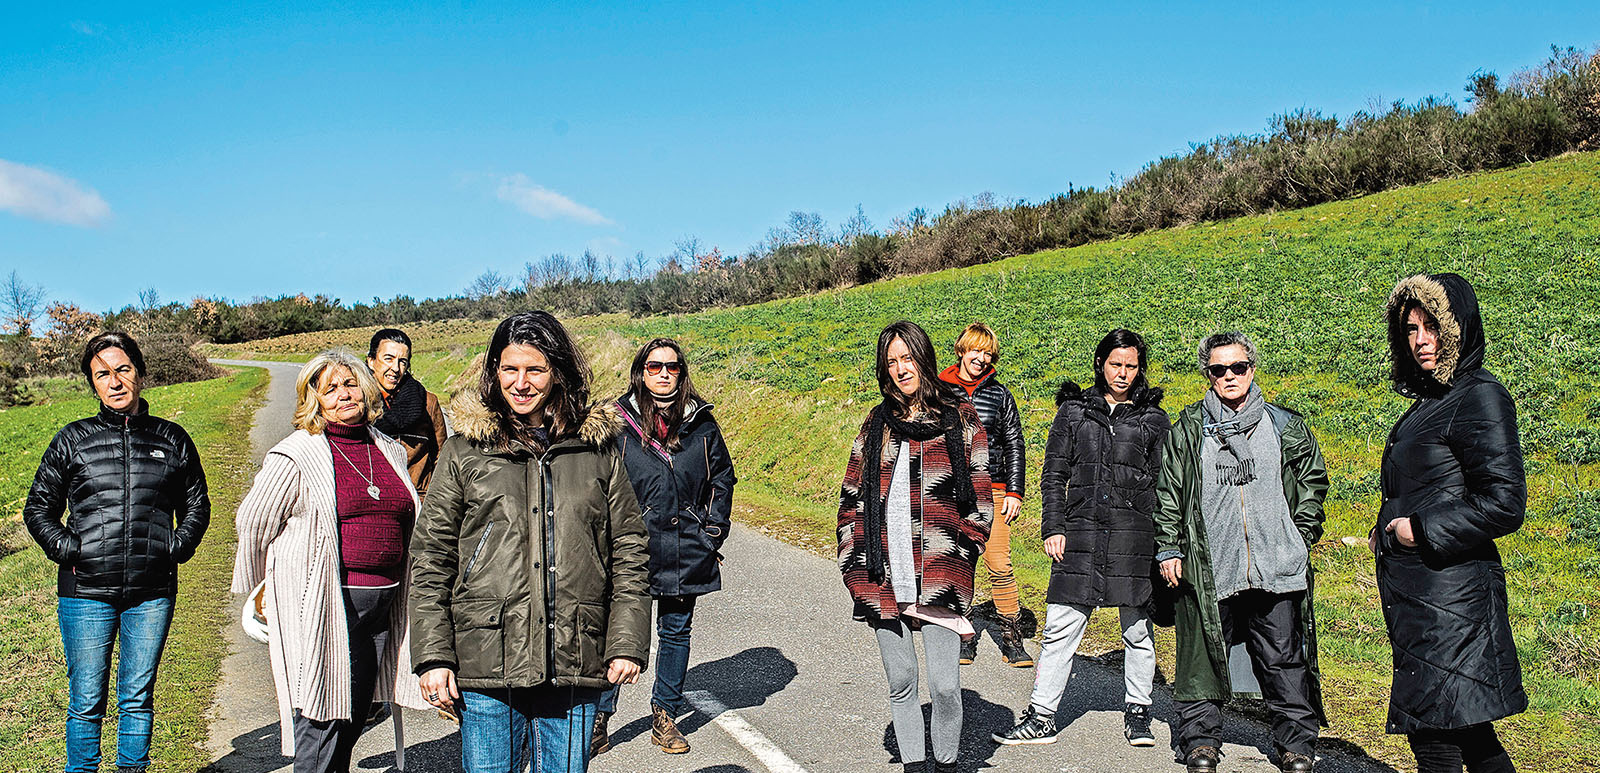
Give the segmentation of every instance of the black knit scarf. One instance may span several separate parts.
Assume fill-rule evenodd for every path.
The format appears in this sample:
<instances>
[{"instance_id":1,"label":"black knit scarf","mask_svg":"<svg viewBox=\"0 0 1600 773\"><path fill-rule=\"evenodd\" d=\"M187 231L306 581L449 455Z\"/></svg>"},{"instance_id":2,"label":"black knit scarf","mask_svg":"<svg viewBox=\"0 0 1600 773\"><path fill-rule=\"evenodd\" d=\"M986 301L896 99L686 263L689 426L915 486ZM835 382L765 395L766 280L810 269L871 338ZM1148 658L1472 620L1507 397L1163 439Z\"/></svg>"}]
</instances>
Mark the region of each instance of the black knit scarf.
<instances>
[{"instance_id":1,"label":"black knit scarf","mask_svg":"<svg viewBox=\"0 0 1600 773\"><path fill-rule=\"evenodd\" d=\"M407 372L402 378L393 393L389 395L383 415L374 423L374 427L393 438L398 438L401 433L418 422L426 412L426 389Z\"/></svg>"},{"instance_id":2,"label":"black knit scarf","mask_svg":"<svg viewBox=\"0 0 1600 773\"><path fill-rule=\"evenodd\" d=\"M864 525L868 577L870 581L881 584L885 577L885 559L882 537L886 524L884 501L879 491L885 426L892 430L892 435L923 442L943 435L951 465L958 511L964 516L976 509L976 498L971 478L970 463L964 441L964 429L960 414L955 406L948 406L942 411L939 422L908 422L893 417L894 404L886 400L873 411L866 435L862 468L861 497L865 504Z\"/></svg>"}]
</instances>

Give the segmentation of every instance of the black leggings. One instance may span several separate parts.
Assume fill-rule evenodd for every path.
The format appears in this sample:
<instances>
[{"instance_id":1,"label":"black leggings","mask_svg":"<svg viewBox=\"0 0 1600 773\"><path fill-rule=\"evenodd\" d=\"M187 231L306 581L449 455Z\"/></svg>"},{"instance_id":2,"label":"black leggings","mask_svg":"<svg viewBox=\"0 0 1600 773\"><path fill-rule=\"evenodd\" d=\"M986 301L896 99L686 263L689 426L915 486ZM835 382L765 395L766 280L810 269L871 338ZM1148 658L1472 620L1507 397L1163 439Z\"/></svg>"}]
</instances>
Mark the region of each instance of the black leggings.
<instances>
[{"instance_id":1,"label":"black leggings","mask_svg":"<svg viewBox=\"0 0 1600 773\"><path fill-rule=\"evenodd\" d=\"M1500 743L1491 722L1452 730L1424 730L1408 735L1408 740L1417 760L1418 773L1462 773L1463 765L1468 773L1514 773L1515 769L1508 755Z\"/></svg>"}]
</instances>

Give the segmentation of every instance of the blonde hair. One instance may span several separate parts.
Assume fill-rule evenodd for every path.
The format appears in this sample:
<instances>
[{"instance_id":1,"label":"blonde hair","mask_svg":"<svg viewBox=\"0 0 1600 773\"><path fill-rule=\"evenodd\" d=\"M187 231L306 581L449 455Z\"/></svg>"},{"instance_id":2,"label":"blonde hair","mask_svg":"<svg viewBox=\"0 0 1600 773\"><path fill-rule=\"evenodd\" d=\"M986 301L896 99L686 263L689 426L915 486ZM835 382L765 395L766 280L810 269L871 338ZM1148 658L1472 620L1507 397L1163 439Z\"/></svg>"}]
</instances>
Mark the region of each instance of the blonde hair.
<instances>
[{"instance_id":1,"label":"blonde hair","mask_svg":"<svg viewBox=\"0 0 1600 773\"><path fill-rule=\"evenodd\" d=\"M326 422L322 416L317 391L317 385L324 374L332 368L341 367L349 371L357 380L363 394L364 420L369 424L376 421L383 413L383 400L380 388L363 361L347 349L340 348L323 351L311 358L299 372L296 382L297 403L293 418L293 426L314 435L323 432Z\"/></svg>"},{"instance_id":2,"label":"blonde hair","mask_svg":"<svg viewBox=\"0 0 1600 773\"><path fill-rule=\"evenodd\" d=\"M993 331L986 325L980 322L974 322L966 327L956 342L955 349L958 358L968 352L975 350L983 350L991 353L993 363L998 363L1000 359L1000 354L996 337Z\"/></svg>"}]
</instances>

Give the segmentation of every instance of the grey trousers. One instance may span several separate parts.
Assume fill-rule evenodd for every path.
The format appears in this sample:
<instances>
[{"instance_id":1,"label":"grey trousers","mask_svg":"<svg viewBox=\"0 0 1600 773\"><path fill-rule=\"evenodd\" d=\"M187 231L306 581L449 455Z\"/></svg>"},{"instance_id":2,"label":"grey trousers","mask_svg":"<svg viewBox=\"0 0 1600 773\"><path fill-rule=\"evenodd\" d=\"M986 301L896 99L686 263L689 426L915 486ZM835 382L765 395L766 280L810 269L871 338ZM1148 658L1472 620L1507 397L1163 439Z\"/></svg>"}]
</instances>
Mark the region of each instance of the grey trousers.
<instances>
[{"instance_id":1,"label":"grey trousers","mask_svg":"<svg viewBox=\"0 0 1600 773\"><path fill-rule=\"evenodd\" d=\"M379 660L387 645L389 635L390 609L398 594L397 587L377 588L345 587L344 594L351 655L351 718L322 721L309 719L294 711L293 726L295 746L294 773L348 773L355 743L364 730L375 688Z\"/></svg>"},{"instance_id":2,"label":"grey trousers","mask_svg":"<svg viewBox=\"0 0 1600 773\"><path fill-rule=\"evenodd\" d=\"M891 710L896 739L902 763L920 763L926 759L926 734L918 691L918 670L916 653L912 640L912 625L922 632L928 674L927 678L932 707L932 739L935 762L954 763L958 756L962 725L962 704L959 661L960 635L951 629L923 621L900 617L893 620L880 620L873 623L888 683Z\"/></svg>"},{"instance_id":3,"label":"grey trousers","mask_svg":"<svg viewBox=\"0 0 1600 773\"><path fill-rule=\"evenodd\" d=\"M1056 711L1070 678L1074 658L1094 608L1080 605L1049 604L1043 633L1041 654L1036 666L1036 679L1030 702L1038 714L1051 717ZM1124 682L1126 703L1150 706L1156 659L1150 620L1143 608L1121 607L1119 611L1124 649Z\"/></svg>"}]
</instances>

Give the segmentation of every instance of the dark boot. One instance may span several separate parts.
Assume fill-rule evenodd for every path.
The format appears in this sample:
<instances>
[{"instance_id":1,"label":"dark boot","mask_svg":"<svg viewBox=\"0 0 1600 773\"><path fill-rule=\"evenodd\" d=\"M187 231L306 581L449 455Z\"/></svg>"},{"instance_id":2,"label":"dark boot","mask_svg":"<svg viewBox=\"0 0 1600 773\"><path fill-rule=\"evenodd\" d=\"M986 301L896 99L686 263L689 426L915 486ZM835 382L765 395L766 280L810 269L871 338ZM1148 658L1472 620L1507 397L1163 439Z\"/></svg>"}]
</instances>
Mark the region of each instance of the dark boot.
<instances>
[{"instance_id":1,"label":"dark boot","mask_svg":"<svg viewBox=\"0 0 1600 773\"><path fill-rule=\"evenodd\" d=\"M679 754L690 751L690 746L685 737L677 727L673 716L664 708L658 705L652 704L652 743L661 747L663 752L671 754Z\"/></svg>"},{"instance_id":2,"label":"dark boot","mask_svg":"<svg viewBox=\"0 0 1600 773\"><path fill-rule=\"evenodd\" d=\"M1311 773L1314 769L1314 759L1310 756L1292 752L1285 752L1281 758L1279 766L1282 773Z\"/></svg>"},{"instance_id":3,"label":"dark boot","mask_svg":"<svg viewBox=\"0 0 1600 773\"><path fill-rule=\"evenodd\" d=\"M1131 746L1140 747L1150 747L1155 746L1156 742L1152 732L1148 706L1138 704L1128 703L1125 707L1125 737Z\"/></svg>"},{"instance_id":4,"label":"dark boot","mask_svg":"<svg viewBox=\"0 0 1600 773\"><path fill-rule=\"evenodd\" d=\"M591 758L604 753L612 748L609 740L608 727L608 722L613 713L597 710L593 726L590 745L590 754Z\"/></svg>"},{"instance_id":5,"label":"dark boot","mask_svg":"<svg viewBox=\"0 0 1600 773\"><path fill-rule=\"evenodd\" d=\"M958 769L958 763L954 761L947 763L933 761L933 765L931 769L932 773L955 773Z\"/></svg>"},{"instance_id":6,"label":"dark boot","mask_svg":"<svg viewBox=\"0 0 1600 773\"><path fill-rule=\"evenodd\" d=\"M926 761L913 762L903 763L904 773L928 773L930 770Z\"/></svg>"},{"instance_id":7,"label":"dark boot","mask_svg":"<svg viewBox=\"0 0 1600 773\"><path fill-rule=\"evenodd\" d=\"M1035 663L1033 658L1029 656L1023 644L1020 615L1011 617L1001 616L998 621L1002 636L1000 641L1002 659L1011 666L1019 668L1033 667Z\"/></svg>"},{"instance_id":8,"label":"dark boot","mask_svg":"<svg viewBox=\"0 0 1600 773\"><path fill-rule=\"evenodd\" d=\"M977 646L980 635L975 635L969 638L964 638L961 642L960 646L959 663L962 665L970 665L975 659Z\"/></svg>"},{"instance_id":9,"label":"dark boot","mask_svg":"<svg viewBox=\"0 0 1600 773\"><path fill-rule=\"evenodd\" d=\"M1220 765L1221 755L1219 750L1215 747L1206 745L1197 747L1189 752L1185 758L1186 769L1187 773L1215 773Z\"/></svg>"}]
</instances>

